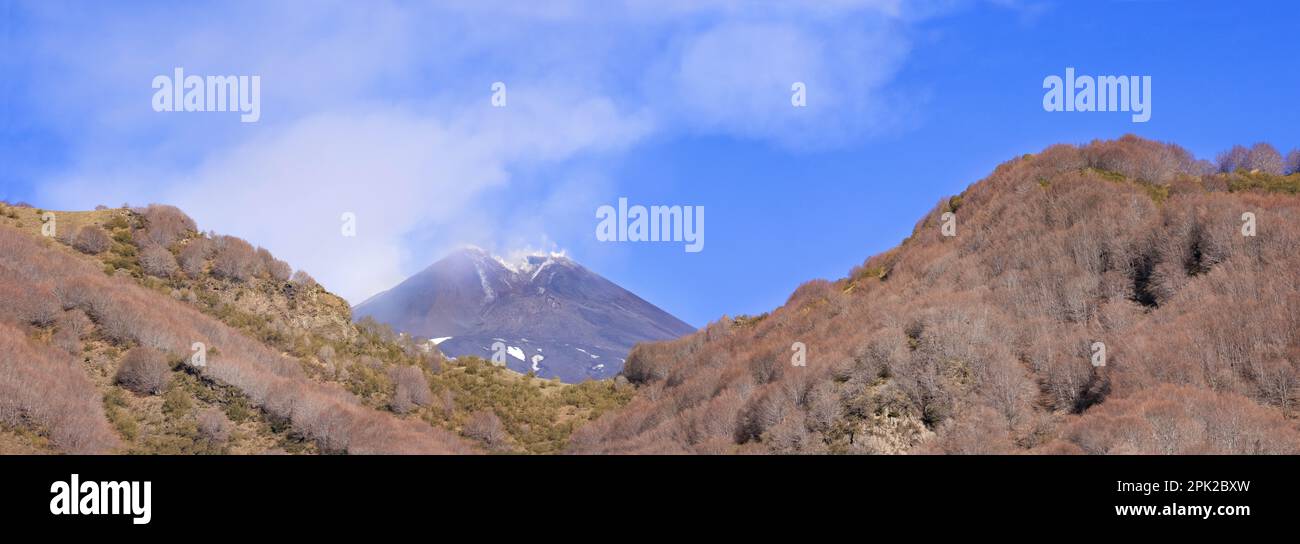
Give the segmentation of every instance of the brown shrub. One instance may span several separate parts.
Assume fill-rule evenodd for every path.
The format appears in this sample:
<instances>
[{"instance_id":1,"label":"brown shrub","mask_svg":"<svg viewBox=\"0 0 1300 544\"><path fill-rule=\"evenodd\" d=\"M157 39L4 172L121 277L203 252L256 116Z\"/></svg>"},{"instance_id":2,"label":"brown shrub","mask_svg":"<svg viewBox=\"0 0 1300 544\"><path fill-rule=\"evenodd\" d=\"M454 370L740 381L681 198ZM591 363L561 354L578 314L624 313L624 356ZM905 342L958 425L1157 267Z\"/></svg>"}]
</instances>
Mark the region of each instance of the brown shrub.
<instances>
[{"instance_id":1,"label":"brown shrub","mask_svg":"<svg viewBox=\"0 0 1300 544\"><path fill-rule=\"evenodd\" d=\"M1285 168L1285 164L1282 155L1272 145L1260 142L1253 145L1246 156L1243 168L1249 171L1253 171L1257 170L1263 173L1274 175L1283 175Z\"/></svg>"},{"instance_id":2,"label":"brown shrub","mask_svg":"<svg viewBox=\"0 0 1300 544\"><path fill-rule=\"evenodd\" d=\"M492 410L480 410L471 415L462 430L462 434L470 438L481 441L491 448L496 449L504 446L508 436L499 417Z\"/></svg>"},{"instance_id":3,"label":"brown shrub","mask_svg":"<svg viewBox=\"0 0 1300 544\"><path fill-rule=\"evenodd\" d=\"M1127 177L1151 183L1160 184L1167 183L1179 174L1197 174L1200 168L1191 154L1179 146L1142 139L1130 134L1113 141L1095 141L1083 149L1083 153L1091 167L1101 170L1120 173Z\"/></svg>"},{"instance_id":4,"label":"brown shrub","mask_svg":"<svg viewBox=\"0 0 1300 544\"><path fill-rule=\"evenodd\" d=\"M814 385L809 394L807 403L808 407L807 422L809 428L822 432L828 431L842 415L843 407L834 383L823 381Z\"/></svg>"},{"instance_id":5,"label":"brown shrub","mask_svg":"<svg viewBox=\"0 0 1300 544\"><path fill-rule=\"evenodd\" d=\"M95 225L89 225L81 228L76 236L74 243L74 247L80 251L89 254L99 254L107 250L111 247L112 241L102 228Z\"/></svg>"},{"instance_id":6,"label":"brown shrub","mask_svg":"<svg viewBox=\"0 0 1300 544\"><path fill-rule=\"evenodd\" d=\"M306 377L300 363L169 297L141 287L129 278L107 277L94 263L45 247L35 238L10 227L0 226L0 275L7 275L18 287L32 287L44 281L52 282L51 293L63 307L80 309L92 318L107 338L126 344L136 344L171 353L188 353L192 341L220 347L221 357L209 358L205 366L196 370L203 378L238 389L256 406L261 407L269 416L289 422L294 433L317 443L324 451L343 451L356 454L444 453L468 453L474 448L453 434L420 421L406 421L364 406L354 396L338 387L316 383ZM0 298L0 310L4 310L9 301ZM81 409L77 414L103 414ZM98 399L82 394L98 405ZM6 398L0 390L0 402Z\"/></svg>"},{"instance_id":7,"label":"brown shrub","mask_svg":"<svg viewBox=\"0 0 1300 544\"><path fill-rule=\"evenodd\" d=\"M274 259L267 264L267 272L269 277L274 280L282 282L289 281L293 271L290 265L283 261Z\"/></svg>"},{"instance_id":8,"label":"brown shrub","mask_svg":"<svg viewBox=\"0 0 1300 544\"><path fill-rule=\"evenodd\" d=\"M1131 398L1111 400L1077 419L1066 431L1067 438L1088 453L1231 454L1294 454L1300 451L1300 435L1278 410L1259 406L1239 395L1219 393L1199 388L1166 384L1139 392Z\"/></svg>"},{"instance_id":9,"label":"brown shrub","mask_svg":"<svg viewBox=\"0 0 1300 544\"><path fill-rule=\"evenodd\" d=\"M79 354L81 350L81 341L83 337L91 328L94 324L82 310L73 309L73 310L62 313L55 323L56 330L52 338L52 343L70 354Z\"/></svg>"},{"instance_id":10,"label":"brown shrub","mask_svg":"<svg viewBox=\"0 0 1300 544\"><path fill-rule=\"evenodd\" d=\"M229 421L222 411L214 407L210 407L200 412L197 418L197 428L200 437L212 444L217 446L225 444L230 438L231 426Z\"/></svg>"},{"instance_id":11,"label":"brown shrub","mask_svg":"<svg viewBox=\"0 0 1300 544\"><path fill-rule=\"evenodd\" d=\"M795 419L795 412L797 408L794 403L785 392L776 389L768 388L750 398L749 402L741 413L736 431L737 443L741 443L761 438L765 433L787 418Z\"/></svg>"},{"instance_id":12,"label":"brown shrub","mask_svg":"<svg viewBox=\"0 0 1300 544\"><path fill-rule=\"evenodd\" d=\"M810 452L817 446L813 435L807 431L802 418L795 414L786 417L764 433L762 440L764 445L773 453L784 454Z\"/></svg>"},{"instance_id":13,"label":"brown shrub","mask_svg":"<svg viewBox=\"0 0 1300 544\"><path fill-rule=\"evenodd\" d=\"M120 444L108 424L103 411L102 397L81 369L76 359L27 339L20 330L0 322L0 422L16 428L27 427L46 432L52 444L61 451L74 454L107 453Z\"/></svg>"},{"instance_id":14,"label":"brown shrub","mask_svg":"<svg viewBox=\"0 0 1300 544\"><path fill-rule=\"evenodd\" d=\"M196 238L189 241L181 251L179 255L179 264L182 271L190 278L197 278L204 273L207 261L215 250L213 242L207 238Z\"/></svg>"},{"instance_id":15,"label":"brown shrub","mask_svg":"<svg viewBox=\"0 0 1300 544\"><path fill-rule=\"evenodd\" d=\"M771 383L779 380L784 373L787 362L784 358L775 354L769 352L754 358L751 362L751 370L755 383L759 385Z\"/></svg>"},{"instance_id":16,"label":"brown shrub","mask_svg":"<svg viewBox=\"0 0 1300 544\"><path fill-rule=\"evenodd\" d=\"M390 376L395 385L395 390L389 407L395 412L401 414L407 413L416 406L427 406L431 404L433 399L427 380L419 368L407 366L392 368Z\"/></svg>"},{"instance_id":17,"label":"brown shrub","mask_svg":"<svg viewBox=\"0 0 1300 544\"><path fill-rule=\"evenodd\" d=\"M215 251L213 258L212 273L219 278L246 281L258 274L261 264L254 249L247 241L231 236L221 236L214 239Z\"/></svg>"},{"instance_id":18,"label":"brown shrub","mask_svg":"<svg viewBox=\"0 0 1300 544\"><path fill-rule=\"evenodd\" d=\"M179 240L197 231L196 223L176 207L168 205L151 204L140 212L144 220L144 229L145 238L154 244L167 247Z\"/></svg>"},{"instance_id":19,"label":"brown shrub","mask_svg":"<svg viewBox=\"0 0 1300 544\"><path fill-rule=\"evenodd\" d=\"M0 269L0 320L7 318L16 322L40 326L49 325L57 319L61 310L50 286L46 284L21 284L17 282L17 277Z\"/></svg>"},{"instance_id":20,"label":"brown shrub","mask_svg":"<svg viewBox=\"0 0 1300 544\"><path fill-rule=\"evenodd\" d=\"M304 288L310 288L318 285L312 276L303 270L299 270L292 273L291 280L294 284Z\"/></svg>"},{"instance_id":21,"label":"brown shrub","mask_svg":"<svg viewBox=\"0 0 1300 544\"><path fill-rule=\"evenodd\" d=\"M129 390L139 394L155 395L161 393L165 388L170 378L170 368L163 353L149 347L136 347L128 351L123 358L115 378L116 383Z\"/></svg>"},{"instance_id":22,"label":"brown shrub","mask_svg":"<svg viewBox=\"0 0 1300 544\"><path fill-rule=\"evenodd\" d=\"M934 453L968 455L992 455L1014 453L1015 446L1004 423L1003 415L992 409L985 407L978 407L942 425L936 436L921 447L919 453Z\"/></svg>"},{"instance_id":23,"label":"brown shrub","mask_svg":"<svg viewBox=\"0 0 1300 544\"><path fill-rule=\"evenodd\" d=\"M276 281L288 281L292 272L292 268L286 263L275 258L269 250L258 247L256 252L259 263L258 268L259 272Z\"/></svg>"},{"instance_id":24,"label":"brown shrub","mask_svg":"<svg viewBox=\"0 0 1300 544\"><path fill-rule=\"evenodd\" d=\"M1218 155L1216 161L1217 170L1222 173L1232 173L1246 166L1249 151L1243 146L1239 145L1235 145L1230 149L1223 152Z\"/></svg>"},{"instance_id":25,"label":"brown shrub","mask_svg":"<svg viewBox=\"0 0 1300 544\"><path fill-rule=\"evenodd\" d=\"M178 268L177 262L173 254L163 246L159 245L149 245L142 250L139 259L141 267L146 274L161 278L168 278L175 274Z\"/></svg>"},{"instance_id":26,"label":"brown shrub","mask_svg":"<svg viewBox=\"0 0 1300 544\"><path fill-rule=\"evenodd\" d=\"M649 354L650 348L643 344L634 346L627 359L621 374L634 384L643 384L666 379L671 366L661 358L655 357Z\"/></svg>"},{"instance_id":27,"label":"brown shrub","mask_svg":"<svg viewBox=\"0 0 1300 544\"><path fill-rule=\"evenodd\" d=\"M1270 189L1286 182L1245 174L1215 174L1179 146L1130 137L1078 146L1062 145L1007 162L956 198L942 198L901 246L868 259L843 280L806 282L780 307L758 319L723 320L683 339L637 345L623 372L639 391L622 410L608 413L575 432L569 450L582 453L817 451L825 441L834 449L861 450L862 431L917 418L938 435L919 451L984 453L1041 452L1287 452L1296 431L1279 423L1294 410L1300 390L1300 271L1293 249L1300 246L1300 198ZM812 346L807 369L787 368L789 345L796 340ZM1246 148L1224 155L1222 169L1231 173L1251 165ZM956 238L940 235L940 213L955 210L960 217ZM883 451L906 451L927 429L913 429ZM1242 212L1254 212L1261 226L1256 237L1241 236ZM1107 366L1095 369L1090 362L1091 345L1098 340L1107 346ZM1186 398L1158 403L1146 396L1168 384ZM716 429L730 424L730 440Z\"/></svg>"}]
</instances>

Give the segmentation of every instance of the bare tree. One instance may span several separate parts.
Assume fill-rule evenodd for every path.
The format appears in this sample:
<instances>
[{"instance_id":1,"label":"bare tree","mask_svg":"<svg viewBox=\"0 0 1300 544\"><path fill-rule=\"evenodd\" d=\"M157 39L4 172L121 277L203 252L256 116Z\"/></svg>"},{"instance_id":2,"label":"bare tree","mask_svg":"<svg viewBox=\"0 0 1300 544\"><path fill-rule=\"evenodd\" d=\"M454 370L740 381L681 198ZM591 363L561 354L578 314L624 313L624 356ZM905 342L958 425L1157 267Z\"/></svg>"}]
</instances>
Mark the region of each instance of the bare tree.
<instances>
[{"instance_id":1,"label":"bare tree","mask_svg":"<svg viewBox=\"0 0 1300 544\"><path fill-rule=\"evenodd\" d=\"M60 316L61 308L48 286L33 287L20 285L6 281L6 275L0 273L0 320L12 319L21 323L27 323L39 326L45 326L55 322Z\"/></svg>"},{"instance_id":2,"label":"bare tree","mask_svg":"<svg viewBox=\"0 0 1300 544\"><path fill-rule=\"evenodd\" d=\"M168 278L175 274L178 268L176 259L172 253L161 245L151 244L146 247L141 253L139 260L142 268L146 274L157 277L164 278Z\"/></svg>"},{"instance_id":3,"label":"bare tree","mask_svg":"<svg viewBox=\"0 0 1300 544\"><path fill-rule=\"evenodd\" d=\"M288 264L275 258L269 250L259 247L256 251L259 263L259 273L267 275L268 277L277 281L285 281L289 280L292 270Z\"/></svg>"},{"instance_id":4,"label":"bare tree","mask_svg":"<svg viewBox=\"0 0 1300 544\"><path fill-rule=\"evenodd\" d=\"M784 305L756 319L724 320L678 340L638 344L624 371L638 392L628 406L605 414L574 433L569 449L579 452L806 452L824 440L807 440L797 421L815 438L838 440L841 431L855 450L865 442L861 430L918 429L887 437L894 451L937 451L949 453L1081 452L1100 453L1288 453L1300 450L1292 419L1300 392L1300 352L1293 332L1300 329L1300 271L1293 249L1300 246L1300 208L1284 184L1258 184L1248 191L1229 191L1231 184L1256 181L1205 171L1205 164L1173 145L1128 137L1081 146L1062 146L1009 161L962 193L960 236L943 240L931 211L902 246L872 257L842 280L804 284ZM764 361L771 354L786 354L793 339L821 348L806 369L789 367L788 358ZM1220 170L1234 173L1249 166L1247 148L1239 146L1221 156ZM1256 238L1242 237L1240 216L1250 210L1269 231ZM1095 341L1105 341L1106 365L1094 368ZM786 368L780 377L767 372L772 361ZM1170 184L1168 192L1133 179Z\"/></svg>"},{"instance_id":5,"label":"bare tree","mask_svg":"<svg viewBox=\"0 0 1300 544\"><path fill-rule=\"evenodd\" d=\"M115 378L115 382L127 389L140 394L155 395L161 393L168 383L170 376L170 368L163 354L155 349L144 347L136 347L127 352L122 360Z\"/></svg>"},{"instance_id":6,"label":"bare tree","mask_svg":"<svg viewBox=\"0 0 1300 544\"><path fill-rule=\"evenodd\" d=\"M180 252L179 261L180 267L189 278L196 278L202 275L205 270L207 261L215 249L211 240L207 238L196 238L189 241Z\"/></svg>"},{"instance_id":7,"label":"bare tree","mask_svg":"<svg viewBox=\"0 0 1300 544\"><path fill-rule=\"evenodd\" d=\"M261 264L253 247L247 242L239 238L230 236L221 236L214 240L216 250L213 259L212 273L221 278L246 281L257 275Z\"/></svg>"},{"instance_id":8,"label":"bare tree","mask_svg":"<svg viewBox=\"0 0 1300 544\"><path fill-rule=\"evenodd\" d=\"M99 265L49 246L37 237L17 229L0 227L0 423L13 428L35 424L60 452L91 453L108 451L119 444L107 422L98 390L89 381L80 360L44 342L32 340L8 315L11 300L4 288L17 288L56 303L56 307L84 311L104 338L118 345L186 354L194 341L220 347L220 356L208 360L205 366L193 368L206 380L239 390L253 405L289 424L291 432L316 442L323 450L362 454L469 453L470 444L454 434L421 421L404 420L365 406L347 389L309 379L300 362L182 303L132 281L106 276ZM134 362L123 372L122 380L147 392L166 388L155 379L135 379ZM170 377L164 360L162 375Z\"/></svg>"},{"instance_id":9,"label":"bare tree","mask_svg":"<svg viewBox=\"0 0 1300 544\"><path fill-rule=\"evenodd\" d=\"M77 354L81 352L81 341L83 337L91 328L93 324L87 315L79 309L74 309L63 313L56 322L57 329L51 340L54 344L71 354Z\"/></svg>"},{"instance_id":10,"label":"bare tree","mask_svg":"<svg viewBox=\"0 0 1300 544\"><path fill-rule=\"evenodd\" d=\"M637 344L631 351L624 366L622 374L631 382L637 384L643 384L662 380L668 377L671 364L652 353L653 347L646 344Z\"/></svg>"},{"instance_id":11,"label":"bare tree","mask_svg":"<svg viewBox=\"0 0 1300 544\"><path fill-rule=\"evenodd\" d=\"M1005 421L1008 428L1015 427L1030 411L1030 406L1037 392L1033 382L1026 377L1024 369L1016 362L1010 359L1010 354L1002 354L985 362L980 385L981 391L987 402Z\"/></svg>"},{"instance_id":12,"label":"bare tree","mask_svg":"<svg viewBox=\"0 0 1300 544\"><path fill-rule=\"evenodd\" d=\"M408 412L416 406L427 406L431 404L433 399L427 380L420 369L412 366L402 366L393 369L390 373L391 378L395 384L395 391L389 406L395 412L401 414Z\"/></svg>"},{"instance_id":13,"label":"bare tree","mask_svg":"<svg viewBox=\"0 0 1300 544\"><path fill-rule=\"evenodd\" d=\"M1284 170L1284 164L1282 156L1272 145L1260 142L1253 145L1246 156L1244 168L1249 171L1253 171L1257 170L1263 173L1274 175L1282 175Z\"/></svg>"},{"instance_id":14,"label":"bare tree","mask_svg":"<svg viewBox=\"0 0 1300 544\"><path fill-rule=\"evenodd\" d=\"M816 430L825 432L842 416L842 407L834 383L824 381L815 385L809 392L807 422L809 427Z\"/></svg>"},{"instance_id":15,"label":"bare tree","mask_svg":"<svg viewBox=\"0 0 1300 544\"><path fill-rule=\"evenodd\" d=\"M169 246L176 241L197 231L196 223L176 207L168 205L151 204L141 212L145 224L144 228L145 238L154 243L163 246Z\"/></svg>"},{"instance_id":16,"label":"bare tree","mask_svg":"<svg viewBox=\"0 0 1300 544\"><path fill-rule=\"evenodd\" d=\"M44 435L58 451L77 454L107 453L120 444L106 419L101 395L80 365L78 359L42 343L30 340L21 330L0 320L0 423L11 429L27 427Z\"/></svg>"},{"instance_id":17,"label":"bare tree","mask_svg":"<svg viewBox=\"0 0 1300 544\"><path fill-rule=\"evenodd\" d=\"M197 419L197 427L200 437L206 440L210 443L216 446L224 445L230 439L230 422L220 410L214 407L210 407L200 412Z\"/></svg>"},{"instance_id":18,"label":"bare tree","mask_svg":"<svg viewBox=\"0 0 1300 544\"><path fill-rule=\"evenodd\" d=\"M1238 145L1234 145L1233 147L1217 156L1216 163L1219 172L1224 173L1230 173L1234 172L1238 169L1245 167L1249 151L1244 146Z\"/></svg>"},{"instance_id":19,"label":"bare tree","mask_svg":"<svg viewBox=\"0 0 1300 544\"><path fill-rule=\"evenodd\" d=\"M112 243L109 237L101 227L94 225L90 225L82 227L75 238L74 247L82 252L90 254L99 254L109 249Z\"/></svg>"},{"instance_id":20,"label":"bare tree","mask_svg":"<svg viewBox=\"0 0 1300 544\"><path fill-rule=\"evenodd\" d=\"M473 413L462 429L462 433L466 436L483 442L491 448L496 449L505 445L507 434L501 421L494 411L484 409Z\"/></svg>"},{"instance_id":21,"label":"bare tree","mask_svg":"<svg viewBox=\"0 0 1300 544\"><path fill-rule=\"evenodd\" d=\"M298 270L293 273L290 280L293 283L301 287L308 288L318 285L312 276L303 270Z\"/></svg>"},{"instance_id":22,"label":"bare tree","mask_svg":"<svg viewBox=\"0 0 1300 544\"><path fill-rule=\"evenodd\" d=\"M785 366L785 360L770 352L758 356L752 359L751 364L751 369L755 382L760 385L778 381L784 372Z\"/></svg>"},{"instance_id":23,"label":"bare tree","mask_svg":"<svg viewBox=\"0 0 1300 544\"><path fill-rule=\"evenodd\" d=\"M283 261L276 259L272 259L267 265L267 271L271 279L282 282L290 280L292 271L293 271L290 265Z\"/></svg>"}]
</instances>

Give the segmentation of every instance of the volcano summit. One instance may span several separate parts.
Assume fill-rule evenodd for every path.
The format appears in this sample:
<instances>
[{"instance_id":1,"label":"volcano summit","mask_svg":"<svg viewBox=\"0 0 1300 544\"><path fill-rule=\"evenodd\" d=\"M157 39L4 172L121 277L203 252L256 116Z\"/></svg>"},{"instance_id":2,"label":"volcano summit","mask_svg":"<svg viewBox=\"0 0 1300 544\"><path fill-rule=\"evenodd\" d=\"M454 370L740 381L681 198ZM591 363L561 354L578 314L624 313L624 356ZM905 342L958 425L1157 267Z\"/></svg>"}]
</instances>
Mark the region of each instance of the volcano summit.
<instances>
[{"instance_id":1,"label":"volcano summit","mask_svg":"<svg viewBox=\"0 0 1300 544\"><path fill-rule=\"evenodd\" d=\"M430 337L447 356L475 355L491 360L495 343L506 345L506 366L521 372L532 371L544 378L558 377L568 383L612 377L621 370L630 348L638 342L673 339L695 331L691 326L561 254L533 255L511 264L478 248L466 248L452 253L393 288L368 299L353 309L356 320L368 316L408 334Z\"/></svg>"}]
</instances>

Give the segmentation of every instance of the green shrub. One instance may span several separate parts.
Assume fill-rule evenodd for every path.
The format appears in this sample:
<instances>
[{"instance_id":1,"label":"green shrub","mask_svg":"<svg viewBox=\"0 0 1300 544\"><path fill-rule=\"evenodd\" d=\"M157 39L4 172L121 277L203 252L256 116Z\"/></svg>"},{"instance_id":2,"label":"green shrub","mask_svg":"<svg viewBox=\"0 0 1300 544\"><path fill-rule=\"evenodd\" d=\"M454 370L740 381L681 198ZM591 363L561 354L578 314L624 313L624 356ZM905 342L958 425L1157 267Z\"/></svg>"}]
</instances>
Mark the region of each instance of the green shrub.
<instances>
[{"instance_id":1,"label":"green shrub","mask_svg":"<svg viewBox=\"0 0 1300 544\"><path fill-rule=\"evenodd\" d=\"M193 406L192 402L189 395L182 387L174 386L169 389L164 397L163 412L175 418L179 418L189 413Z\"/></svg>"},{"instance_id":2,"label":"green shrub","mask_svg":"<svg viewBox=\"0 0 1300 544\"><path fill-rule=\"evenodd\" d=\"M1287 176L1277 176L1259 172L1253 173L1240 172L1232 175L1229 180L1229 190L1233 192L1239 192L1255 190L1257 191L1285 193L1294 195L1300 193L1300 174L1294 174Z\"/></svg>"},{"instance_id":3,"label":"green shrub","mask_svg":"<svg viewBox=\"0 0 1300 544\"><path fill-rule=\"evenodd\" d=\"M127 409L128 404L125 395L121 389L113 388L105 394L103 399L106 417L122 437L128 441L134 441L139 433L139 425Z\"/></svg>"},{"instance_id":4,"label":"green shrub","mask_svg":"<svg viewBox=\"0 0 1300 544\"><path fill-rule=\"evenodd\" d=\"M110 230L129 229L130 224L122 215L114 215L112 218L105 222L104 226Z\"/></svg>"},{"instance_id":5,"label":"green shrub","mask_svg":"<svg viewBox=\"0 0 1300 544\"><path fill-rule=\"evenodd\" d=\"M254 408L249 403L246 398L241 396L234 399L225 406L226 416L233 422L237 424L245 421L255 416Z\"/></svg>"}]
</instances>

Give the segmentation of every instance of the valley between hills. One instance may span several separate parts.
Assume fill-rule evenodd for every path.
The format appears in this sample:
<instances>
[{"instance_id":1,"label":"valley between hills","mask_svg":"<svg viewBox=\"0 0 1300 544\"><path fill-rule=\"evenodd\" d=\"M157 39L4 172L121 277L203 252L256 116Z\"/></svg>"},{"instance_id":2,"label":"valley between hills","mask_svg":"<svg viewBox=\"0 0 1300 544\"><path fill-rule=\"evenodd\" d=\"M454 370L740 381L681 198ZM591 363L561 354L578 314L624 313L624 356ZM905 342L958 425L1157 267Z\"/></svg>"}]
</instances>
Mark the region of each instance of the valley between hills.
<instances>
[{"instance_id":1,"label":"valley between hills","mask_svg":"<svg viewBox=\"0 0 1300 544\"><path fill-rule=\"evenodd\" d=\"M358 316L345 300L251 241L202 231L182 210L165 205L54 212L12 202L0 207L0 453L187 454L558 454L937 453L1049 454L1267 454L1300 452L1296 413L1300 371L1300 173L1198 160L1177 145L1131 137L1052 147L1008 161L958 195L941 199L896 248L870 257L840 280L809 280L769 314L720 318L697 332L643 307L634 319L659 333L646 339L589 328L589 345L626 352L622 368L579 367L563 380L463 352L452 358L406 321ZM450 300L473 293L475 312L403 313L412 320L463 327L464 334L492 337L482 318L492 305L473 286L438 294ZM529 297L508 312L574 308L576 298L551 298L501 271L496 293L513 284ZM807 346L806 364L791 365L791 345ZM520 329L510 334L538 341L549 331ZM566 284L585 297L596 279ZM1105 345L1104 363L1095 361L1097 343ZM940 228L955 218L951 237Z\"/></svg>"}]
</instances>

